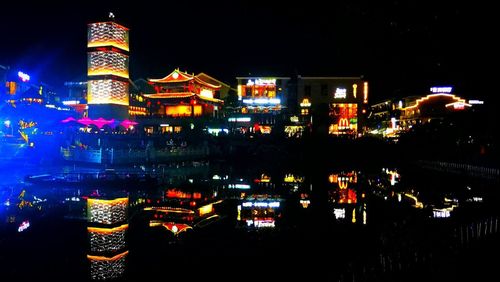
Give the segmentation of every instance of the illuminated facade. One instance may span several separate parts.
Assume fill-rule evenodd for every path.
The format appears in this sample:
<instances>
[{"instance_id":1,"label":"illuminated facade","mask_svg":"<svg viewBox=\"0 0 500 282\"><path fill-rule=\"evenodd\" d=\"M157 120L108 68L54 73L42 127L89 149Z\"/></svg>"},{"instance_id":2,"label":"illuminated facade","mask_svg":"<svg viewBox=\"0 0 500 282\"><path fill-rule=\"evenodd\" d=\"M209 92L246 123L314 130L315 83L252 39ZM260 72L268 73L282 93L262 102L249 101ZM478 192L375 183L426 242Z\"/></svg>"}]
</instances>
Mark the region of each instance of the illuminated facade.
<instances>
[{"instance_id":1,"label":"illuminated facade","mask_svg":"<svg viewBox=\"0 0 500 282\"><path fill-rule=\"evenodd\" d=\"M149 83L153 85L155 93L143 95L149 99L148 107L151 114L155 116L174 117L188 117L217 116L223 103L220 97L219 90L223 87L219 84L214 84L208 81L205 74L196 75L186 73L177 69L165 77L160 79L149 79Z\"/></svg>"},{"instance_id":2,"label":"illuminated facade","mask_svg":"<svg viewBox=\"0 0 500 282\"><path fill-rule=\"evenodd\" d=\"M328 191L329 197L329 201L333 207L333 215L337 221L344 222L366 224L367 222L367 212L365 199L366 195L364 192L358 192L359 188L356 170L348 172L336 173L329 175L328 180L333 185L332 189Z\"/></svg>"},{"instance_id":3,"label":"illuminated facade","mask_svg":"<svg viewBox=\"0 0 500 282\"><path fill-rule=\"evenodd\" d=\"M0 99L15 107L19 105L42 105L49 104L55 107L54 105L56 93L51 86L39 81L34 77L23 71L14 70L7 67L3 71L0 67L0 78L1 82L0 87Z\"/></svg>"},{"instance_id":4,"label":"illuminated facade","mask_svg":"<svg viewBox=\"0 0 500 282\"><path fill-rule=\"evenodd\" d=\"M90 243L90 253L86 256L90 263L91 278L95 280L103 280L121 277L125 271L127 251L126 236L126 232L128 228L127 220L128 204L128 198L102 199L89 198L87 201L87 216L88 224L87 231Z\"/></svg>"},{"instance_id":5,"label":"illuminated facade","mask_svg":"<svg viewBox=\"0 0 500 282\"><path fill-rule=\"evenodd\" d=\"M167 189L161 200L147 200L144 210L149 214L150 221L148 226L153 227L162 227L169 231L172 235L177 236L196 227L206 225L219 218L215 211L215 206L223 201L217 198L217 193L212 191L206 192L185 191L176 189Z\"/></svg>"},{"instance_id":6,"label":"illuminated facade","mask_svg":"<svg viewBox=\"0 0 500 282\"><path fill-rule=\"evenodd\" d=\"M129 54L129 29L112 21L104 22L92 23L88 25L88 40L87 44L88 50L88 86L87 95L88 111L89 117L94 118L102 117L107 118L124 119L128 118L129 94Z\"/></svg>"},{"instance_id":7,"label":"illuminated facade","mask_svg":"<svg viewBox=\"0 0 500 282\"><path fill-rule=\"evenodd\" d=\"M477 100L467 100L452 93L453 87L430 87L430 93L424 96L412 96L396 99L388 99L370 106L369 132L374 135L380 135L386 138L397 138L402 133L411 129L413 126L428 123L434 120L441 120L473 110L479 105L483 105L485 101Z\"/></svg>"},{"instance_id":8,"label":"illuminated facade","mask_svg":"<svg viewBox=\"0 0 500 282\"><path fill-rule=\"evenodd\" d=\"M237 88L238 94L238 98L242 103L242 113L267 113L279 111L286 106L287 93L288 89L288 83L291 77L237 77L238 84Z\"/></svg>"},{"instance_id":9,"label":"illuminated facade","mask_svg":"<svg viewBox=\"0 0 500 282\"><path fill-rule=\"evenodd\" d=\"M375 135L379 135L385 138L392 138L396 139L399 135L400 130L399 121L401 110L403 106L406 101L405 99L387 99L374 104L370 106L370 111L369 118L367 122L368 130L370 134Z\"/></svg>"},{"instance_id":10,"label":"illuminated facade","mask_svg":"<svg viewBox=\"0 0 500 282\"><path fill-rule=\"evenodd\" d=\"M87 95L88 81L71 81L63 83L68 94L68 97L61 102L66 106L73 108L77 112L83 116L87 109Z\"/></svg>"},{"instance_id":11,"label":"illuminated facade","mask_svg":"<svg viewBox=\"0 0 500 282\"><path fill-rule=\"evenodd\" d=\"M314 128L317 130L327 131L328 134L338 136L342 135L355 137L363 132L364 120L368 104L368 82L364 81L361 77L306 77L298 76L297 83L297 99L300 119L302 123L307 124L314 120Z\"/></svg>"},{"instance_id":12,"label":"illuminated facade","mask_svg":"<svg viewBox=\"0 0 500 282\"><path fill-rule=\"evenodd\" d=\"M117 279L123 276L125 271L126 263L126 258L128 254L128 250L112 257L96 256L89 255L86 257L90 260L91 275L92 280L100 280Z\"/></svg>"},{"instance_id":13,"label":"illuminated facade","mask_svg":"<svg viewBox=\"0 0 500 282\"><path fill-rule=\"evenodd\" d=\"M251 124L239 124L240 130L244 133L248 131L255 133L270 134L279 119L279 115L288 109L289 95L288 96L290 77L236 77L237 81L237 92L240 105L238 112L250 117L252 121Z\"/></svg>"},{"instance_id":14,"label":"illuminated facade","mask_svg":"<svg viewBox=\"0 0 500 282\"><path fill-rule=\"evenodd\" d=\"M450 114L451 113L464 111L470 109L473 105L462 98L452 94L453 88L451 87L431 87L431 93L425 96L416 98L410 100L406 99L405 106L401 108L400 125L402 130L407 130L413 126L413 125L426 123L436 119L441 119Z\"/></svg>"},{"instance_id":15,"label":"illuminated facade","mask_svg":"<svg viewBox=\"0 0 500 282\"><path fill-rule=\"evenodd\" d=\"M265 197L260 197L259 194L245 198L237 207L237 220L240 226L247 228L276 228L278 218L281 217L281 199L267 195L261 195Z\"/></svg>"}]
</instances>

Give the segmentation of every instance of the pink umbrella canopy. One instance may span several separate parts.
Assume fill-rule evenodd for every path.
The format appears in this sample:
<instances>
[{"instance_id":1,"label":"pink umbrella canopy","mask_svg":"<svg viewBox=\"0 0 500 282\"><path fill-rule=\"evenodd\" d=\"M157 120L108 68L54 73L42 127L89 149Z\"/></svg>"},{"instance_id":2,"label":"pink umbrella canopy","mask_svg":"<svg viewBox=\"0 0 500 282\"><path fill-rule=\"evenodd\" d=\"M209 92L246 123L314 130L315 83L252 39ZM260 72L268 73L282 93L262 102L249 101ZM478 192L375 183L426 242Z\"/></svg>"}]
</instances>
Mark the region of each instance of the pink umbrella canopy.
<instances>
[{"instance_id":1,"label":"pink umbrella canopy","mask_svg":"<svg viewBox=\"0 0 500 282\"><path fill-rule=\"evenodd\" d=\"M77 120L78 122L79 123L84 125L87 126L93 123L93 122L90 118L86 117L84 118L82 118Z\"/></svg>"},{"instance_id":2,"label":"pink umbrella canopy","mask_svg":"<svg viewBox=\"0 0 500 282\"><path fill-rule=\"evenodd\" d=\"M69 117L61 121L63 123L67 123L72 121L76 121L77 120L73 117Z\"/></svg>"},{"instance_id":3,"label":"pink umbrella canopy","mask_svg":"<svg viewBox=\"0 0 500 282\"><path fill-rule=\"evenodd\" d=\"M123 121L119 124L126 128L131 128L129 127L139 124L136 122L128 120L125 120Z\"/></svg>"},{"instance_id":4,"label":"pink umbrella canopy","mask_svg":"<svg viewBox=\"0 0 500 282\"><path fill-rule=\"evenodd\" d=\"M93 120L92 124L96 125L100 130L104 125L111 124L114 122L114 119L109 120L105 120L105 119L101 117L95 120Z\"/></svg>"}]
</instances>

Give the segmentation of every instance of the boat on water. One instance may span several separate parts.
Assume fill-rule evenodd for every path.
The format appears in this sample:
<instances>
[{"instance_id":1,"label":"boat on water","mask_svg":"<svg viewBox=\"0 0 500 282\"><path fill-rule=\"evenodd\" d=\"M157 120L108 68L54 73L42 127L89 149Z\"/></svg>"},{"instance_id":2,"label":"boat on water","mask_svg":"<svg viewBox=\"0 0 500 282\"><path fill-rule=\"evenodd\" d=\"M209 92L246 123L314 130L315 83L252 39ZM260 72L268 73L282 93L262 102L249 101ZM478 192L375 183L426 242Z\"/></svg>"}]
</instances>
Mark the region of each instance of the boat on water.
<instances>
[{"instance_id":1,"label":"boat on water","mask_svg":"<svg viewBox=\"0 0 500 282\"><path fill-rule=\"evenodd\" d=\"M69 187L79 186L90 187L88 186L105 187L132 187L140 185L155 185L159 182L156 176L149 173L130 172L122 171L119 172L111 169L97 172L75 172L51 174L29 175L25 177L24 181L35 185L48 186L71 186Z\"/></svg>"}]
</instances>

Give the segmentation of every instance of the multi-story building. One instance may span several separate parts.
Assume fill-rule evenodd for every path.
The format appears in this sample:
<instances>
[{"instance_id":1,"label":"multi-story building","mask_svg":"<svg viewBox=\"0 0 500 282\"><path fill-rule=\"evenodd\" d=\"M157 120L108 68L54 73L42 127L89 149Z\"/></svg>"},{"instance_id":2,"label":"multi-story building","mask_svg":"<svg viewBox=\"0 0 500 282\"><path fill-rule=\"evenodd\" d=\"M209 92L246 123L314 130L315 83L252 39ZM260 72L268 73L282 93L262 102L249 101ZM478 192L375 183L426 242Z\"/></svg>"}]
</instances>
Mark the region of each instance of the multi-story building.
<instances>
[{"instance_id":1,"label":"multi-story building","mask_svg":"<svg viewBox=\"0 0 500 282\"><path fill-rule=\"evenodd\" d=\"M290 77L237 77L237 91L240 104L237 115L230 116L228 120L232 127L240 130L243 132L251 132L269 134L283 118L283 114L287 112L289 99L288 91L289 87Z\"/></svg>"},{"instance_id":2,"label":"multi-story building","mask_svg":"<svg viewBox=\"0 0 500 282\"><path fill-rule=\"evenodd\" d=\"M129 29L113 21L92 23L88 25L88 91L87 95L88 111L88 116L92 118L119 119L123 120L128 118L129 96L129 73L128 69L129 65Z\"/></svg>"},{"instance_id":3,"label":"multi-story building","mask_svg":"<svg viewBox=\"0 0 500 282\"><path fill-rule=\"evenodd\" d=\"M160 79L149 79L149 82L154 86L155 93L143 95L150 100L149 109L150 113L156 116L183 117L216 116L223 102L222 100L217 98L221 85L215 84L208 82L198 75L190 74L177 69L165 77Z\"/></svg>"},{"instance_id":4,"label":"multi-story building","mask_svg":"<svg viewBox=\"0 0 500 282\"><path fill-rule=\"evenodd\" d=\"M431 93L425 96L419 97L412 97L405 100L404 107L401 108L400 125L402 130L406 130L417 124L427 123L435 119L442 119L452 113L461 112L467 110L477 103L483 101L472 100L472 104L464 99L452 93L454 88L447 86L449 87L431 87L430 90Z\"/></svg>"},{"instance_id":5,"label":"multi-story building","mask_svg":"<svg viewBox=\"0 0 500 282\"><path fill-rule=\"evenodd\" d=\"M88 110L87 101L87 81L72 81L70 82L65 82L64 85L67 91L67 96L63 99L62 103L66 106L68 106L72 108L82 116L87 114L87 108Z\"/></svg>"},{"instance_id":6,"label":"multi-story building","mask_svg":"<svg viewBox=\"0 0 500 282\"><path fill-rule=\"evenodd\" d=\"M300 111L299 113L303 122L312 122L314 130L320 133L327 133L331 135L343 135L355 137L363 133L363 129L368 103L368 82L364 81L362 77L304 77L299 75L297 79L297 95Z\"/></svg>"},{"instance_id":7,"label":"multi-story building","mask_svg":"<svg viewBox=\"0 0 500 282\"><path fill-rule=\"evenodd\" d=\"M159 79L148 79L148 81L138 80L136 84L141 94L146 100L146 107L147 117L140 120L147 134L158 133L180 133L188 127L197 128L206 126L208 121L219 118L222 114L221 110L223 105L222 95L226 95L229 90L229 86L221 83L217 80L203 73L196 75L185 72L176 69L168 75Z\"/></svg>"}]
</instances>

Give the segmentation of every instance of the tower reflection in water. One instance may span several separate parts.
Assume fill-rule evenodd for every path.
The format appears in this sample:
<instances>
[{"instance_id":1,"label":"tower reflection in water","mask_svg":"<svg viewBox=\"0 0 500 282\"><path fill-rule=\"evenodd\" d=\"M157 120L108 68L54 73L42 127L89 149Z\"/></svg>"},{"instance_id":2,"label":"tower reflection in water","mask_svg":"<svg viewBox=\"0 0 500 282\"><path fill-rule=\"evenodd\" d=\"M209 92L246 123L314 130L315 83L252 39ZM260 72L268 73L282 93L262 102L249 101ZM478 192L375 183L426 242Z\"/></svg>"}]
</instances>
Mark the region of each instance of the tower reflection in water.
<instances>
[{"instance_id":1,"label":"tower reflection in water","mask_svg":"<svg viewBox=\"0 0 500 282\"><path fill-rule=\"evenodd\" d=\"M126 265L126 259L128 252L126 249L126 232L128 228L127 217L128 205L129 201L127 197L108 199L96 198L89 198L87 201L87 209L88 225L87 230L90 243L90 251L87 257L90 263L90 275L93 280L103 280L122 277L125 271Z\"/></svg>"},{"instance_id":2,"label":"tower reflection in water","mask_svg":"<svg viewBox=\"0 0 500 282\"><path fill-rule=\"evenodd\" d=\"M329 191L329 202L333 204L333 213L338 222L346 222L367 224L367 213L366 211L367 207L365 199L365 193L358 188L358 176L356 171L351 171L349 172L345 172L330 174L328 180L333 185L333 189Z\"/></svg>"}]
</instances>

